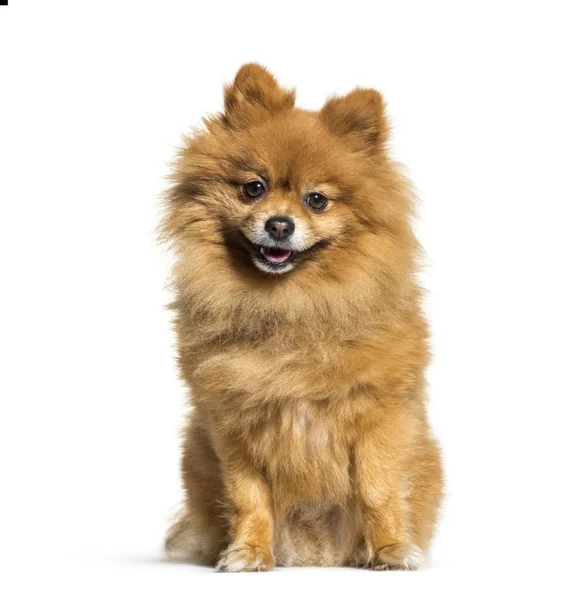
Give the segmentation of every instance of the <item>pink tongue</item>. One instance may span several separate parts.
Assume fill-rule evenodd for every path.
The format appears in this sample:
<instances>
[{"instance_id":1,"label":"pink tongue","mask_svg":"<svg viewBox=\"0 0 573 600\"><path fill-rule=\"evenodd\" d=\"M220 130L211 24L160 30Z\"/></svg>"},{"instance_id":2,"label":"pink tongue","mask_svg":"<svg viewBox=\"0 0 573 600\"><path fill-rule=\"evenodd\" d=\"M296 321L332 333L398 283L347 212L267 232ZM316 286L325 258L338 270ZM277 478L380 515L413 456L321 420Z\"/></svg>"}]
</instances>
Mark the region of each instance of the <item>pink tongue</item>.
<instances>
[{"instance_id":1,"label":"pink tongue","mask_svg":"<svg viewBox=\"0 0 573 600\"><path fill-rule=\"evenodd\" d=\"M262 251L263 256L270 262L278 264L285 262L289 258L291 254L291 250L285 250L270 248L263 248Z\"/></svg>"}]
</instances>

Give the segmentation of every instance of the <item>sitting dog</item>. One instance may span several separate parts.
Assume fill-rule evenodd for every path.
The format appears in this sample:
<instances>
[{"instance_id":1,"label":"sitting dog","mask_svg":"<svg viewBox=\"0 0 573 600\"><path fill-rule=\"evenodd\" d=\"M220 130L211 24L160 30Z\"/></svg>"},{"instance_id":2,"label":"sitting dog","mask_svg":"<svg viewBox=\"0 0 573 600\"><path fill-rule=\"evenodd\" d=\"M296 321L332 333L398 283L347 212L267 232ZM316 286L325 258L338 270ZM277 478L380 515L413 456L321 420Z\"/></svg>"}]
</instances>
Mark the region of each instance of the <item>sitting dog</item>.
<instances>
[{"instance_id":1,"label":"sitting dog","mask_svg":"<svg viewBox=\"0 0 573 600\"><path fill-rule=\"evenodd\" d=\"M190 390L192 408L185 429L181 467L185 491L184 510L167 535L168 556L213 565L224 571L270 570L276 565L352 565L380 569L416 569L431 540L442 495L441 455L427 423L424 372L429 359L427 325L421 311L421 292L415 279L419 248L412 231L413 193L387 152L388 128L383 99L377 91L357 88L346 96L330 98L318 113L296 108L294 91L281 88L271 74L258 64L243 65L224 95L224 113L206 118L204 128L187 139L175 166L162 229L176 256L173 273L174 311L181 373Z\"/></svg>"}]
</instances>

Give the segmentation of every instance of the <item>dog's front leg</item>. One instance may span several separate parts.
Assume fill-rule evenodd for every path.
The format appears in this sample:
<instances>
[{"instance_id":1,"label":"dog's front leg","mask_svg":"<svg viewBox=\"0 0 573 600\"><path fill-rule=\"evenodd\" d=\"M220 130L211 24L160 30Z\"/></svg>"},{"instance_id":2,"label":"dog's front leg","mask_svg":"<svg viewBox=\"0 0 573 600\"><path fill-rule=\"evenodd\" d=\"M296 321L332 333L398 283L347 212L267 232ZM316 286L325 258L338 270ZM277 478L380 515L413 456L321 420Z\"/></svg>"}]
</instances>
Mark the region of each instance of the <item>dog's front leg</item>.
<instances>
[{"instance_id":1,"label":"dog's front leg","mask_svg":"<svg viewBox=\"0 0 573 600\"><path fill-rule=\"evenodd\" d=\"M228 571L264 571L272 569L274 565L272 548L273 534L271 493L268 484L256 470L240 448L223 445L220 452L228 506L231 542L221 555L217 565L217 570Z\"/></svg>"},{"instance_id":2,"label":"dog's front leg","mask_svg":"<svg viewBox=\"0 0 573 600\"><path fill-rule=\"evenodd\" d=\"M392 569L412 570L418 567L422 554L420 548L412 542L411 537L407 491L407 474L406 467L408 450L411 445L412 421L400 406L390 406L379 410L365 421L360 429L360 434L355 447L355 475L357 499L361 514L366 551L365 565L377 570Z\"/></svg>"}]
</instances>

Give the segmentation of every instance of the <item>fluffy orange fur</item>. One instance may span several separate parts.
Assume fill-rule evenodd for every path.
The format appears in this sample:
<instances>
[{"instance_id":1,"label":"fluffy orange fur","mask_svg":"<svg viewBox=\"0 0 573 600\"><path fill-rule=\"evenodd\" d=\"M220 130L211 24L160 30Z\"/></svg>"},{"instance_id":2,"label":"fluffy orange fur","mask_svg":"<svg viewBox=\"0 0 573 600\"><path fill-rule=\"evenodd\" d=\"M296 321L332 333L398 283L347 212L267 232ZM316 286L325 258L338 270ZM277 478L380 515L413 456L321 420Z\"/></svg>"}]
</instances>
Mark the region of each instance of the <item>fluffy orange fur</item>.
<instances>
[{"instance_id":1,"label":"fluffy orange fur","mask_svg":"<svg viewBox=\"0 0 573 600\"><path fill-rule=\"evenodd\" d=\"M205 127L186 140L175 167L162 230L177 254L173 274L175 319L181 375L190 388L192 409L185 430L181 465L185 492L184 509L168 533L166 545L169 556L218 566L222 570L267 570L277 565L353 565L381 569L415 569L431 539L442 494L442 475L439 451L429 429L426 413L424 372L428 362L427 326L420 308L421 294L415 277L419 249L411 227L414 194L386 151L388 129L382 97L375 90L357 89L343 97L331 98L318 113L295 108L294 91L281 88L269 72L254 63L241 67L233 84L225 89L225 113L205 119ZM305 234L305 247L287 273L264 272L255 265L249 237L270 214L288 215ZM319 214L302 201L314 189L328 198L328 206ZM243 185L250 181L263 179L267 190L263 199L246 198Z\"/></svg>"}]
</instances>

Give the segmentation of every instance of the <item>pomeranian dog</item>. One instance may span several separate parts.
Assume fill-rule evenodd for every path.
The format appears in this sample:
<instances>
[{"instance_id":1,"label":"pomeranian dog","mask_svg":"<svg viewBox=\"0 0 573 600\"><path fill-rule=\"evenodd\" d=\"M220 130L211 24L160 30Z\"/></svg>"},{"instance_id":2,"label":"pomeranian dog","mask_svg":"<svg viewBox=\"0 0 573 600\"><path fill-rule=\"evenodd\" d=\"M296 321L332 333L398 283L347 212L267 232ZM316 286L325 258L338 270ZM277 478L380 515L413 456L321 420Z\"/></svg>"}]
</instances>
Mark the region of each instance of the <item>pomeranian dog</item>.
<instances>
[{"instance_id":1,"label":"pomeranian dog","mask_svg":"<svg viewBox=\"0 0 573 600\"><path fill-rule=\"evenodd\" d=\"M190 388L192 409L184 431L181 467L185 493L184 509L165 540L168 557L217 566L222 571L266 571L277 565L361 566L376 569L416 569L431 539L442 495L440 452L430 432L426 413L424 372L429 359L427 326L421 311L421 293L415 278L419 248L412 231L413 193L386 150L388 128L383 99L377 91L359 88L342 97L330 98L318 113L296 108L294 91L281 88L266 68L247 63L224 93L224 113L204 119L204 128L186 139L175 166L162 229L176 256L173 274L175 323L181 375Z\"/></svg>"}]
</instances>

